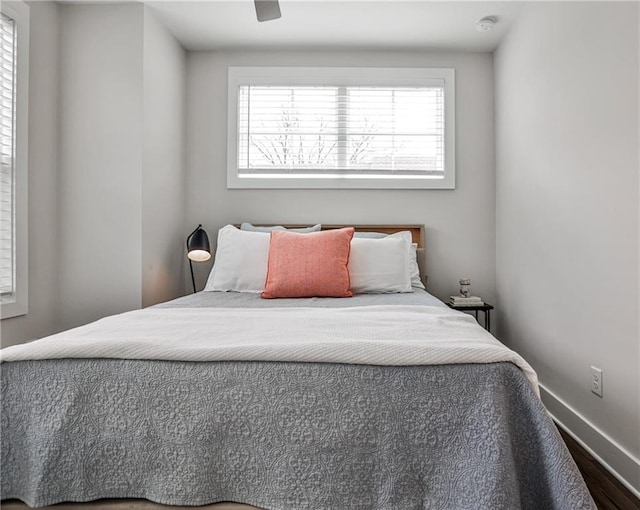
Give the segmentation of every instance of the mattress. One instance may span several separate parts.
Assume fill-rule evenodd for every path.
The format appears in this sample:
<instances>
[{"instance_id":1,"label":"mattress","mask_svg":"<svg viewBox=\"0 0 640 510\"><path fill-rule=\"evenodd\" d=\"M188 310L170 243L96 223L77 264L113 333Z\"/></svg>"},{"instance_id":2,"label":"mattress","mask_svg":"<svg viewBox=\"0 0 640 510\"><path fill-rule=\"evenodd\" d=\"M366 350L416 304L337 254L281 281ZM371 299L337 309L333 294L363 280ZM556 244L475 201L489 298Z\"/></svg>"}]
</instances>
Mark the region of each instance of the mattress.
<instances>
[{"instance_id":1,"label":"mattress","mask_svg":"<svg viewBox=\"0 0 640 510\"><path fill-rule=\"evenodd\" d=\"M323 361L233 360L134 359L123 356L97 357L54 357L6 361L10 347L2 352L2 499L17 498L34 507L65 501L87 501L104 498L140 498L171 505L198 505L222 501L245 503L266 509L362 509L595 508L581 476L538 397L531 379L512 361L397 364ZM360 317L384 307L403 311L423 307L437 317L448 317L452 322L470 320L468 316L454 312L424 291L405 294L362 295L347 299L265 300L253 294L200 293L154 307L147 313L171 315L182 309L190 316L236 309L261 318L273 307L280 313L330 313L330 309ZM464 323L467 331L479 336L481 328ZM166 336L179 336L167 327Z\"/></svg>"}]
</instances>

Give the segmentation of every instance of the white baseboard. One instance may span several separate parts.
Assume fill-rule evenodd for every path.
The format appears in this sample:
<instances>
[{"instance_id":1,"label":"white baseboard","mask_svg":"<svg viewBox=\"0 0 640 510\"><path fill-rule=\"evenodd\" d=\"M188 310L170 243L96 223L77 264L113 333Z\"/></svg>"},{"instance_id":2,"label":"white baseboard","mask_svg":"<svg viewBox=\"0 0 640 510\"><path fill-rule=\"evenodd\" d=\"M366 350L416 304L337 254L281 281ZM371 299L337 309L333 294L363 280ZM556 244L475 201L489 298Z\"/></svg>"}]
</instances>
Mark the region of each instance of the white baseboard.
<instances>
[{"instance_id":1,"label":"white baseboard","mask_svg":"<svg viewBox=\"0 0 640 510\"><path fill-rule=\"evenodd\" d=\"M578 412L542 385L540 385L541 397L545 406L555 421L607 470L636 496L640 500L640 461L624 448L590 422Z\"/></svg>"}]
</instances>

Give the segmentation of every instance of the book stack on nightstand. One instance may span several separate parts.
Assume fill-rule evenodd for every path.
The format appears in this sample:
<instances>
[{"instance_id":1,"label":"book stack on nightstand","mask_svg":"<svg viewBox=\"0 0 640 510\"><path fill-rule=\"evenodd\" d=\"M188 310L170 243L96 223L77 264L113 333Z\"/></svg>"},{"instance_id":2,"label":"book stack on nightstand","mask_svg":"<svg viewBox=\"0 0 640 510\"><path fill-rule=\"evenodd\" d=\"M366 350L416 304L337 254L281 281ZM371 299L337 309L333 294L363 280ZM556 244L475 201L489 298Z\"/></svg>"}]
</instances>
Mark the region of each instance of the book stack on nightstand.
<instances>
[{"instance_id":1,"label":"book stack on nightstand","mask_svg":"<svg viewBox=\"0 0 640 510\"><path fill-rule=\"evenodd\" d=\"M473 307L480 307L484 305L484 303L480 297L474 296L465 297L461 296L450 296L448 304L452 306L459 307L466 307L464 306Z\"/></svg>"},{"instance_id":2,"label":"book stack on nightstand","mask_svg":"<svg viewBox=\"0 0 640 510\"><path fill-rule=\"evenodd\" d=\"M451 296L449 300L446 304L449 307L456 310L469 313L469 312L473 312L477 321L478 317L478 311L483 311L485 318L485 329L490 331L490 312L494 307L487 303L483 302L481 298L472 296L468 297L456 296Z\"/></svg>"}]
</instances>

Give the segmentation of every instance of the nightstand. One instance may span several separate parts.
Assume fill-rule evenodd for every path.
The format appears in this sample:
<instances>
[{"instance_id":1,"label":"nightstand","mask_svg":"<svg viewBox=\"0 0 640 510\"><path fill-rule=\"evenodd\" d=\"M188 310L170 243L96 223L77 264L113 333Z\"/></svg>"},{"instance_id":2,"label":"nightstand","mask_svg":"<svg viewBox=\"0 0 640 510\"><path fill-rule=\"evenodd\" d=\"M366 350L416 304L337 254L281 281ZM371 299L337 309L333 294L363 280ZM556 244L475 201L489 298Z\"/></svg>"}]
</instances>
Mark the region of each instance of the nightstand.
<instances>
[{"instance_id":1,"label":"nightstand","mask_svg":"<svg viewBox=\"0 0 640 510\"><path fill-rule=\"evenodd\" d=\"M484 311L484 316L485 322L484 326L487 331L490 331L490 311L494 309L492 305L485 303L483 305L473 306L467 306L453 305L449 303L445 303L451 308L459 311L468 312L474 312L476 320L478 320L478 311Z\"/></svg>"}]
</instances>

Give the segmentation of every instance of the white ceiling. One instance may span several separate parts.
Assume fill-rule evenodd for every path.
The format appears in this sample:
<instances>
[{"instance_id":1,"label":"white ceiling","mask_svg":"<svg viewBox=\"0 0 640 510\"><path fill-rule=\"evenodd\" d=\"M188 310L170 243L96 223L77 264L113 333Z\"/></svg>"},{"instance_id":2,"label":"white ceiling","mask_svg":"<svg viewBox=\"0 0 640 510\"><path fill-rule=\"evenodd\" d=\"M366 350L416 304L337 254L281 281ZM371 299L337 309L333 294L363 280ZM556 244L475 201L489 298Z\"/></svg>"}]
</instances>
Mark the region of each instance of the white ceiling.
<instances>
[{"instance_id":1,"label":"white ceiling","mask_svg":"<svg viewBox=\"0 0 640 510\"><path fill-rule=\"evenodd\" d=\"M454 50L489 52L494 50L523 6L523 2L443 1L362 0L358 1L322 0L280 0L282 19L259 23L256 19L253 0L204 0L194 1L142 0L188 50L208 50L220 48L257 48L318 49L347 48L351 49ZM485 16L495 16L499 19L493 31L482 33L476 31L474 22Z\"/></svg>"}]
</instances>

